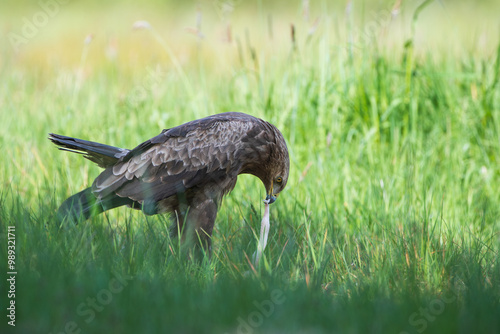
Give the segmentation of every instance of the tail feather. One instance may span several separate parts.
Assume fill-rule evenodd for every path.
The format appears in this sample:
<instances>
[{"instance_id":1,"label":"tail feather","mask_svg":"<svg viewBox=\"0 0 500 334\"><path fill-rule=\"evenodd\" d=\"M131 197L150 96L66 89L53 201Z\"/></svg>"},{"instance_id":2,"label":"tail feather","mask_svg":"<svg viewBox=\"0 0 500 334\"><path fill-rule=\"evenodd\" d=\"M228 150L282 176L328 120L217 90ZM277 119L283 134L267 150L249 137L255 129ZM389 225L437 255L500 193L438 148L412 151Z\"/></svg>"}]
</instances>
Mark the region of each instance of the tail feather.
<instances>
[{"instance_id":1,"label":"tail feather","mask_svg":"<svg viewBox=\"0 0 500 334\"><path fill-rule=\"evenodd\" d=\"M92 193L91 187L86 189L71 196L64 201L59 208L57 212L57 217L60 222L66 221L70 221L76 223L88 219L92 216L96 215L103 212L104 210L102 206L97 199Z\"/></svg>"},{"instance_id":2,"label":"tail feather","mask_svg":"<svg viewBox=\"0 0 500 334\"><path fill-rule=\"evenodd\" d=\"M123 205L127 205L134 206L134 202L128 198L124 198L116 196L110 196L103 200L99 199L94 196L90 187L71 196L62 203L57 212L57 218L60 224L61 222L68 221L76 223L86 220L103 212Z\"/></svg>"},{"instance_id":3,"label":"tail feather","mask_svg":"<svg viewBox=\"0 0 500 334\"><path fill-rule=\"evenodd\" d=\"M98 143L51 133L49 133L49 139L60 148L58 149L76 153L83 154L85 158L97 163L100 167L105 168L115 164L119 159L127 154L129 150Z\"/></svg>"}]
</instances>

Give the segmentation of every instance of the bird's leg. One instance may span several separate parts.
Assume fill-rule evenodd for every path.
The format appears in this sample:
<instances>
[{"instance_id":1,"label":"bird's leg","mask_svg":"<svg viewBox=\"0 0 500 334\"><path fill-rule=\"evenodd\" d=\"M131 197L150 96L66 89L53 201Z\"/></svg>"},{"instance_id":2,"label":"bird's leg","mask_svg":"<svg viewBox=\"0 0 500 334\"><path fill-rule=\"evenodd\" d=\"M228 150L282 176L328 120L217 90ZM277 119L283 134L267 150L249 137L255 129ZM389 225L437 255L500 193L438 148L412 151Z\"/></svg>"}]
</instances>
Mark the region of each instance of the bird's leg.
<instances>
[{"instance_id":1,"label":"bird's leg","mask_svg":"<svg viewBox=\"0 0 500 334\"><path fill-rule=\"evenodd\" d=\"M190 258L202 259L204 253L211 256L211 237L218 209L217 202L212 198L202 192L190 201L191 205L184 208L176 207L172 216L171 237L180 237L183 249L189 253L195 252Z\"/></svg>"},{"instance_id":2,"label":"bird's leg","mask_svg":"<svg viewBox=\"0 0 500 334\"><path fill-rule=\"evenodd\" d=\"M211 238L215 221L217 214L217 209L218 209L216 201L208 196L201 194L191 203L197 203L190 207L187 214L188 233L190 233L196 249L201 255L203 252L211 257Z\"/></svg>"},{"instance_id":3,"label":"bird's leg","mask_svg":"<svg viewBox=\"0 0 500 334\"><path fill-rule=\"evenodd\" d=\"M173 238L181 237L181 241L184 241L185 237L184 236L184 228L185 224L186 210L181 210L179 206L175 206L172 210L171 221L170 232L170 236L173 240Z\"/></svg>"}]
</instances>

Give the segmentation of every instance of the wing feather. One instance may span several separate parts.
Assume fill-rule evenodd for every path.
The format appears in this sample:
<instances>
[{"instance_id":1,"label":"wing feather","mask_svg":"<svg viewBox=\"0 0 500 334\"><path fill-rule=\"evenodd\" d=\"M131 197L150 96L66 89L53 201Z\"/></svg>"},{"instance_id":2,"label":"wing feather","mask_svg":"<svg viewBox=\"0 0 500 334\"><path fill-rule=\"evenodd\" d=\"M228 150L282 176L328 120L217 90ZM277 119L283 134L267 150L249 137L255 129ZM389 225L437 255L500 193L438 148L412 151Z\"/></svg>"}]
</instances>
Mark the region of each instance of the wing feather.
<instances>
[{"instance_id":1,"label":"wing feather","mask_svg":"<svg viewBox=\"0 0 500 334\"><path fill-rule=\"evenodd\" d=\"M108 168L95 180L92 188L95 195L100 198L113 194L140 202L157 201L198 186L226 177L235 178L239 172L242 164L241 157L244 147L250 140L249 136L258 136L263 132L261 121L251 116L238 113L226 113L212 116L185 124L171 129L163 130L161 134L141 144L131 151L113 166Z\"/></svg>"}]
</instances>

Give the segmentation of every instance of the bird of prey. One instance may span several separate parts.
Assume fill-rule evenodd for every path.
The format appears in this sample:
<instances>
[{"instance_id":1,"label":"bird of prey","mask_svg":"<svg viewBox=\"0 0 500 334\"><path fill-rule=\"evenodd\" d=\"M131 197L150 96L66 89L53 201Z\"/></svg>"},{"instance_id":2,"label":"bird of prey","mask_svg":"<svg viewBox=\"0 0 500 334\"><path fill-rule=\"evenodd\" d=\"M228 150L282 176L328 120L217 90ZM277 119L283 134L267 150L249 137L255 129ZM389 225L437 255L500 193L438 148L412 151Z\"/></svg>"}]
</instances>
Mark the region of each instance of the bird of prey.
<instances>
[{"instance_id":1,"label":"bird of prey","mask_svg":"<svg viewBox=\"0 0 500 334\"><path fill-rule=\"evenodd\" d=\"M163 131L158 135L130 150L50 133L49 139L63 150L79 153L104 169L90 187L66 199L58 210L57 216L60 221L70 220L76 223L108 210L124 205L141 210L147 215L170 213L173 219L172 236L182 235L182 239L190 238L199 242L206 250L211 250L211 236L218 209L224 196L234 188L239 174L252 174L262 181L266 190L266 212L268 212L268 203L272 203L286 186L289 174L289 155L284 137L274 125L245 113L227 112L192 121Z\"/></svg>"}]
</instances>

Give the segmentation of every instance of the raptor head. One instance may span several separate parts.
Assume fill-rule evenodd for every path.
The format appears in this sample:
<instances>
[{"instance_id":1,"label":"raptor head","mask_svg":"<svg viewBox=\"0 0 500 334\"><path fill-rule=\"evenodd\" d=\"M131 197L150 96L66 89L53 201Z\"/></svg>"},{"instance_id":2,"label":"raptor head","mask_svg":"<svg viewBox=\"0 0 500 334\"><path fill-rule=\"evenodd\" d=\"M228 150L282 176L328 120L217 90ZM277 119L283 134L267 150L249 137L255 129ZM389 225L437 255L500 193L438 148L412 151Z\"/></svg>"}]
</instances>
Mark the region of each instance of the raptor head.
<instances>
[{"instance_id":1,"label":"raptor head","mask_svg":"<svg viewBox=\"0 0 500 334\"><path fill-rule=\"evenodd\" d=\"M271 146L271 152L269 161L266 170L266 174L263 181L266 188L266 197L265 202L270 204L276 201L277 198L281 192L286 186L288 180L290 163L288 151L286 143L280 131L273 126L275 134L275 141Z\"/></svg>"}]
</instances>

